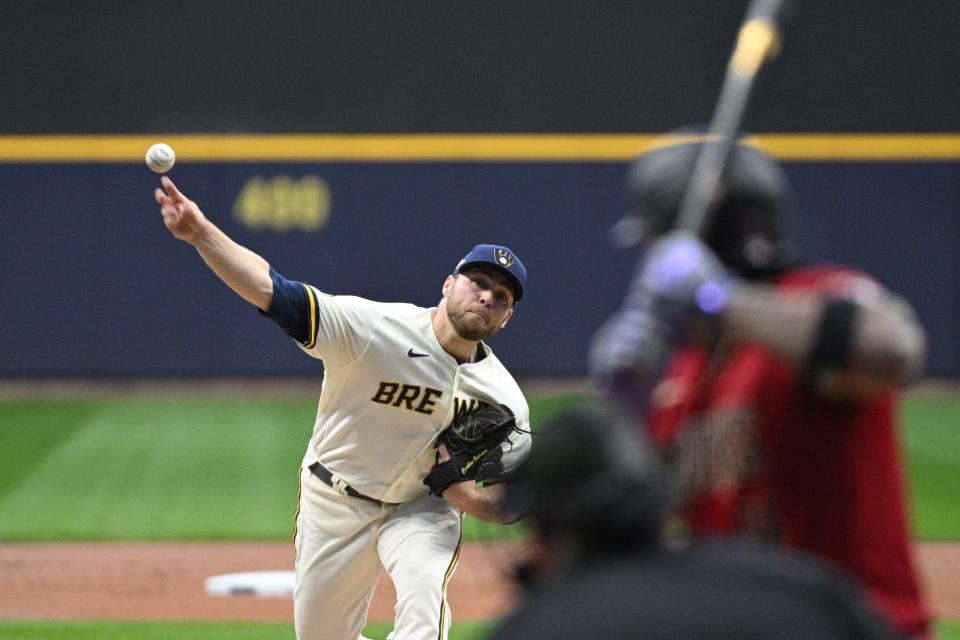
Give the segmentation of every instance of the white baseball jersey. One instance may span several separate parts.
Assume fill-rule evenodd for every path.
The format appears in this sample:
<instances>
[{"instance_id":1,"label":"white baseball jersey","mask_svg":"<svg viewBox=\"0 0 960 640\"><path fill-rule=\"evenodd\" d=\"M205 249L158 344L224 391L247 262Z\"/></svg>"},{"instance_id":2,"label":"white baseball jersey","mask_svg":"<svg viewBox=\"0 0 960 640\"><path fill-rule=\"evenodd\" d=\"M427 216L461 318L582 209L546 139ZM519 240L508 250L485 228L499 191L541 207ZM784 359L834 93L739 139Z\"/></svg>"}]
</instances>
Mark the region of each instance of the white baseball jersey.
<instances>
[{"instance_id":1,"label":"white baseball jersey","mask_svg":"<svg viewBox=\"0 0 960 640\"><path fill-rule=\"evenodd\" d=\"M311 299L311 333L306 343L300 345L307 353L324 361L325 373L313 434L304 459L305 466L317 461L360 493L390 503L403 503L428 493L423 481L435 463L437 435L450 424L454 416L482 403L505 404L514 412L519 429L529 432L529 408L516 382L486 344L480 343L486 357L474 363L460 364L442 348L432 328L432 309L404 303L380 303L353 296L332 296L306 286ZM512 434L510 444L505 444L503 461L506 471L516 466L531 446L530 433Z\"/></svg>"}]
</instances>

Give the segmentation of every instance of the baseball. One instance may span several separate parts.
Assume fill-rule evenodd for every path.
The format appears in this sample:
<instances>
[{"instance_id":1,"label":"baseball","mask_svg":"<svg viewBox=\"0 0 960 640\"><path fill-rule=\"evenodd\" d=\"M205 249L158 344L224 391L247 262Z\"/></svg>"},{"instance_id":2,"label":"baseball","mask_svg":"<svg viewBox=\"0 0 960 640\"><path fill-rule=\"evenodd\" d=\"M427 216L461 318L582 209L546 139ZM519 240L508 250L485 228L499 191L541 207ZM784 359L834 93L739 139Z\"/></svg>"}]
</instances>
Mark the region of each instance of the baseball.
<instances>
[{"instance_id":1,"label":"baseball","mask_svg":"<svg viewBox=\"0 0 960 640\"><path fill-rule=\"evenodd\" d=\"M169 145L162 143L158 143L151 146L148 150L145 158L147 166L153 171L160 174L168 172L173 166L175 162L175 155L174 151Z\"/></svg>"}]
</instances>

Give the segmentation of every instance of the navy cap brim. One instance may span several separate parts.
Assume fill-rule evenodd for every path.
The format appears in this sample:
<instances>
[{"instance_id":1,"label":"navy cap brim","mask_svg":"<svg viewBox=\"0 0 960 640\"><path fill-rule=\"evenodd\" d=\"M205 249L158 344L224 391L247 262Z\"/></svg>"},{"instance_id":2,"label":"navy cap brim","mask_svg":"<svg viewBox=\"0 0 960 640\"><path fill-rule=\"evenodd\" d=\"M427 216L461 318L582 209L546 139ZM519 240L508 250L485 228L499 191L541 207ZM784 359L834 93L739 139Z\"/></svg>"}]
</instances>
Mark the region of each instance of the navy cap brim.
<instances>
[{"instance_id":1,"label":"navy cap brim","mask_svg":"<svg viewBox=\"0 0 960 640\"><path fill-rule=\"evenodd\" d=\"M514 293L514 303L518 302L523 296L523 287L516 275L506 268L499 265L495 262L486 260L479 260L464 263L459 265L455 273L461 273L465 270L472 268L484 268L493 270L504 275L508 282L509 282Z\"/></svg>"}]
</instances>

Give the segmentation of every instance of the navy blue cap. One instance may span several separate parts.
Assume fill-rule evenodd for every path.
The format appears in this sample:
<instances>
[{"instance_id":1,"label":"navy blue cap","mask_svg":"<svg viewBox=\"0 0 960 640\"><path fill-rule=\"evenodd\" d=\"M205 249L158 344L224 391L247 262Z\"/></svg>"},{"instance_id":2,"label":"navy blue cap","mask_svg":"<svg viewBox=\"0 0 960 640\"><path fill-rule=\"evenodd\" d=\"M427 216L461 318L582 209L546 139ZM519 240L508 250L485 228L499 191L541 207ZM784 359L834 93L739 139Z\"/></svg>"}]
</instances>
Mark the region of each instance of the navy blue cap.
<instances>
[{"instance_id":1,"label":"navy blue cap","mask_svg":"<svg viewBox=\"0 0 960 640\"><path fill-rule=\"evenodd\" d=\"M489 244L478 244L459 262L453 273L458 274L467 269L475 267L486 267L495 269L504 275L512 286L514 293L514 302L519 301L523 297L527 274L526 269L518 257L507 247Z\"/></svg>"}]
</instances>

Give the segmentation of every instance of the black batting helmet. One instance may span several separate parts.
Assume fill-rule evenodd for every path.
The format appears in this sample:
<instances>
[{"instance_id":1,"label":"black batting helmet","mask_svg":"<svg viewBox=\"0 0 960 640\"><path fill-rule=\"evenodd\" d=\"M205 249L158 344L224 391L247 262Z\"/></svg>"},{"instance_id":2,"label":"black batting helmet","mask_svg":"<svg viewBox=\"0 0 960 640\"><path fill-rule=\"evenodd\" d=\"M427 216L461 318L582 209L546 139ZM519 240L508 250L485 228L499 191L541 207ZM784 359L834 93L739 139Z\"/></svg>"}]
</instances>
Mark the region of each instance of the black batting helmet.
<instances>
[{"instance_id":1,"label":"black batting helmet","mask_svg":"<svg viewBox=\"0 0 960 640\"><path fill-rule=\"evenodd\" d=\"M709 221L703 231L704 240L726 266L743 277L760 278L775 274L794 263L794 250L790 241L789 216L787 205L788 183L780 165L762 150L739 141L732 146L726 169L717 190ZM614 234L621 246L629 246L669 230L673 227L695 163L705 144L718 144L688 130L680 130L657 141L630 164L626 181L628 215L615 226Z\"/></svg>"},{"instance_id":2,"label":"black batting helmet","mask_svg":"<svg viewBox=\"0 0 960 640\"><path fill-rule=\"evenodd\" d=\"M567 410L541 424L543 436L539 436L529 456L506 481L504 501L508 511L525 514L545 536L563 537L574 541L583 549L596 551L654 541L659 538L665 505L664 477L660 462L636 420L612 406L601 404L594 407Z\"/></svg>"}]
</instances>

